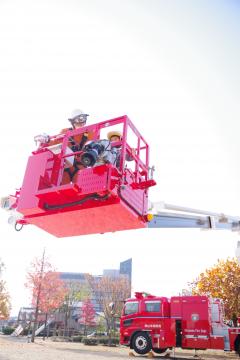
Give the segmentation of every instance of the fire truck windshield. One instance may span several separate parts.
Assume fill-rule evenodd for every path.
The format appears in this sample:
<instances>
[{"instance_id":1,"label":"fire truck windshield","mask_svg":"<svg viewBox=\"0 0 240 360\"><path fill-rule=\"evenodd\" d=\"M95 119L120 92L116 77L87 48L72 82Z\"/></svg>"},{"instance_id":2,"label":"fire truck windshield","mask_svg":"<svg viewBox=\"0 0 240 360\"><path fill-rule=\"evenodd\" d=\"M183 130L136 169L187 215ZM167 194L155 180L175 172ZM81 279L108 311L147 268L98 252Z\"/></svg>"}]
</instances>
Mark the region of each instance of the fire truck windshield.
<instances>
[{"instance_id":1,"label":"fire truck windshield","mask_svg":"<svg viewBox=\"0 0 240 360\"><path fill-rule=\"evenodd\" d=\"M128 302L125 304L124 311L124 315L127 315L131 314L138 313L139 307L139 303L137 302Z\"/></svg>"}]
</instances>

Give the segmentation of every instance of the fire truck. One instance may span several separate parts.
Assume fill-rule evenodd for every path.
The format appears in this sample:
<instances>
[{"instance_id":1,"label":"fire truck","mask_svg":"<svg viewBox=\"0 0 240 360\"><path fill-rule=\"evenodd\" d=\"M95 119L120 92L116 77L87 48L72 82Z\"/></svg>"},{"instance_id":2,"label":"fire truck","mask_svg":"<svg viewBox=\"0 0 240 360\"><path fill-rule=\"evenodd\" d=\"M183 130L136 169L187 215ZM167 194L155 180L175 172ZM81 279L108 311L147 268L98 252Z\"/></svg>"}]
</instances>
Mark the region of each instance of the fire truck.
<instances>
[{"instance_id":1,"label":"fire truck","mask_svg":"<svg viewBox=\"0 0 240 360\"><path fill-rule=\"evenodd\" d=\"M149 188L156 185L154 178L154 167L150 167L149 156L149 146L147 142L129 118L125 115L120 117L75 129L49 137L49 142L40 145L29 157L22 185L20 189L14 194L1 199L1 207L12 212L9 221L18 231L26 224L34 225L57 237L65 237L143 228L174 228L228 229L239 231L240 227L240 218L226 215L171 205L163 203L151 204L148 199ZM78 151L72 145L73 139L86 133L91 134L91 142ZM122 137L119 141L112 143L106 140L106 133L115 129L121 130ZM64 182L64 176L69 169L77 163L81 163L74 179ZM119 154L118 161L114 160L114 152ZM100 161L103 157L108 161Z\"/></svg>"},{"instance_id":2,"label":"fire truck","mask_svg":"<svg viewBox=\"0 0 240 360\"><path fill-rule=\"evenodd\" d=\"M170 348L194 349L198 350L215 349L229 351L236 351L240 356L240 327L230 327L224 323L224 311L222 302L218 299L212 299L205 296L174 296L170 298L147 295L140 293L135 293L135 298L128 299L125 303L120 321L120 343L131 348L137 353L142 355L146 354L152 350L158 354L164 353Z\"/></svg>"}]
</instances>

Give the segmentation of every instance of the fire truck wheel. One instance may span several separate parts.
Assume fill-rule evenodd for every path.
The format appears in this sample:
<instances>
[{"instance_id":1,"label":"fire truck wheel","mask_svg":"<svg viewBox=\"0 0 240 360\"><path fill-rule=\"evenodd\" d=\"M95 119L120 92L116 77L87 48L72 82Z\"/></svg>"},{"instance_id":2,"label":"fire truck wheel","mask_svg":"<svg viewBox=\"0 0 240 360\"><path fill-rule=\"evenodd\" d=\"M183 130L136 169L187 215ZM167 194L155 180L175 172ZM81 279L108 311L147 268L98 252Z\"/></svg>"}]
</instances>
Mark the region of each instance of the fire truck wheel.
<instances>
[{"instance_id":1,"label":"fire truck wheel","mask_svg":"<svg viewBox=\"0 0 240 360\"><path fill-rule=\"evenodd\" d=\"M240 336L238 335L235 340L234 345L235 352L239 355L240 358Z\"/></svg>"},{"instance_id":2,"label":"fire truck wheel","mask_svg":"<svg viewBox=\"0 0 240 360\"><path fill-rule=\"evenodd\" d=\"M132 344L133 346L134 351L138 354L144 355L145 354L149 352L152 348L151 340L147 333L143 332L139 332L134 336Z\"/></svg>"},{"instance_id":3,"label":"fire truck wheel","mask_svg":"<svg viewBox=\"0 0 240 360\"><path fill-rule=\"evenodd\" d=\"M158 354L161 354L167 351L168 348L153 348L153 351Z\"/></svg>"},{"instance_id":4,"label":"fire truck wheel","mask_svg":"<svg viewBox=\"0 0 240 360\"><path fill-rule=\"evenodd\" d=\"M239 343L236 349L236 355L237 353L240 358L240 343Z\"/></svg>"}]
</instances>

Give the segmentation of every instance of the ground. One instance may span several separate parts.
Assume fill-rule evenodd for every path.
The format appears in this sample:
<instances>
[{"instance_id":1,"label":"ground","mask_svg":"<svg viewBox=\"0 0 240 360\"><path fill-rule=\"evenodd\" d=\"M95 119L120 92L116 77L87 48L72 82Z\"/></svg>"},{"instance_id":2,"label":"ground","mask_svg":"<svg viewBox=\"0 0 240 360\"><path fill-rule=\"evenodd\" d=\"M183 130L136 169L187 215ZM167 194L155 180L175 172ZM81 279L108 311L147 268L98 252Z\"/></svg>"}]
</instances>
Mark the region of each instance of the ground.
<instances>
[{"instance_id":1,"label":"ground","mask_svg":"<svg viewBox=\"0 0 240 360\"><path fill-rule=\"evenodd\" d=\"M26 337L22 337L16 338L9 336L0 335L0 360L96 360L96 359L118 360L129 359L129 351L127 348L119 347L91 346L86 346L80 343L64 342L55 342L50 339L44 341L38 337L34 343L28 343ZM198 352L202 359L212 360L237 359L239 358L233 353L225 353L221 351L208 351L206 352ZM194 351L183 351L179 350L175 352L175 360L179 359L184 360L194 360ZM164 358L163 356L157 355L156 359ZM143 360L150 356L144 356ZM170 358L174 358L172 353ZM139 356L136 357L140 360Z\"/></svg>"}]
</instances>

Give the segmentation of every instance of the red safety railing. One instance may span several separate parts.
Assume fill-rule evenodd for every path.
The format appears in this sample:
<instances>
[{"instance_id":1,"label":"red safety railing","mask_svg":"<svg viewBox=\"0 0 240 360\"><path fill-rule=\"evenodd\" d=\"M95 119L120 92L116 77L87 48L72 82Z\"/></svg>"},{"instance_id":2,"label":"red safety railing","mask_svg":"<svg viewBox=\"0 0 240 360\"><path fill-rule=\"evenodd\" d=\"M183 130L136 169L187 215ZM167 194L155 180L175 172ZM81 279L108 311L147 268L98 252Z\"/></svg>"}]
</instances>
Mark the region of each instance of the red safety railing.
<instances>
[{"instance_id":1,"label":"red safety railing","mask_svg":"<svg viewBox=\"0 0 240 360\"><path fill-rule=\"evenodd\" d=\"M68 153L70 139L85 133L91 134L91 140L94 141L106 139L106 132L109 130L120 130L122 133L122 137L120 141L110 143L112 147L120 147L120 163L118 168L119 176L124 181L126 173L132 176L133 187L140 188L148 187L154 185L149 178L149 147L146 141L127 116L124 116L90 125L77 129L68 131L64 134L57 135L50 137L50 141L57 141L58 144L61 144L61 150L52 165L48 163L48 171L51 172L52 186L61 186L66 160L74 156L76 158L82 154L82 150L72 153ZM33 154L41 152L49 148L46 143ZM85 171L83 169L78 171Z\"/></svg>"}]
</instances>

